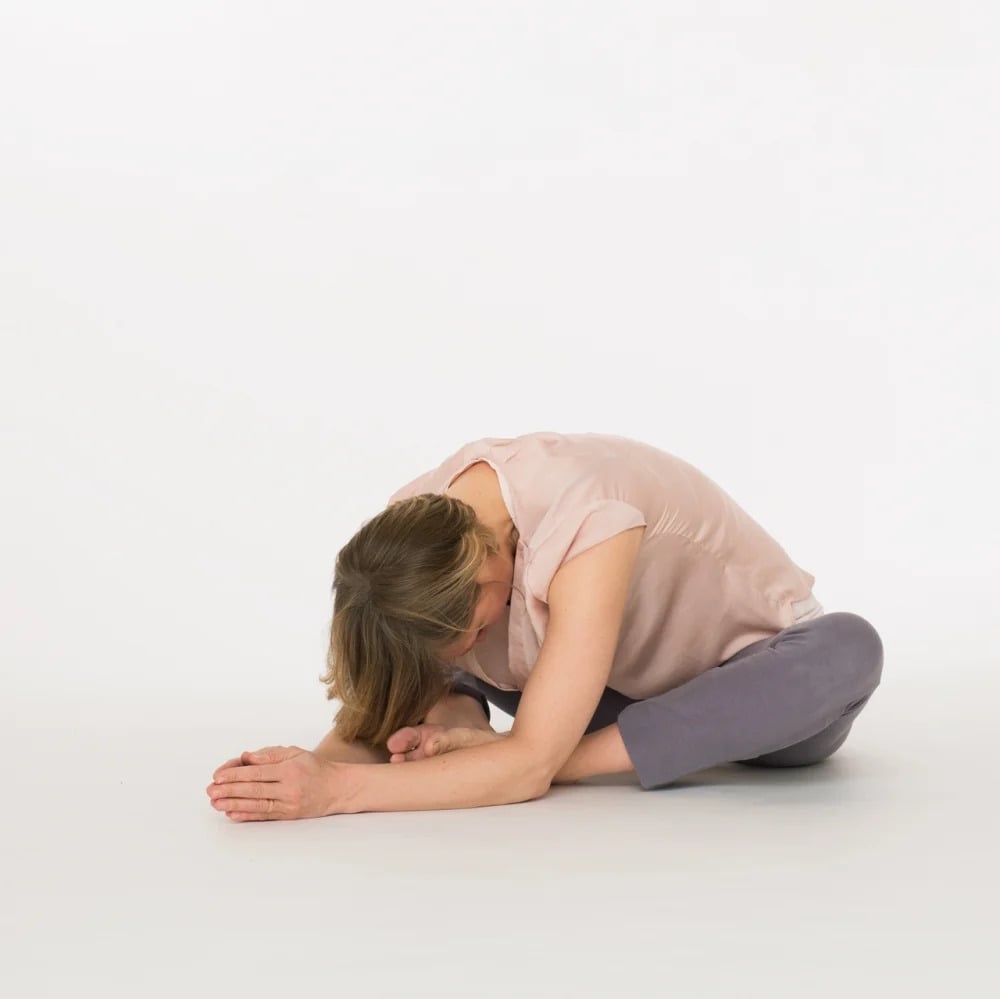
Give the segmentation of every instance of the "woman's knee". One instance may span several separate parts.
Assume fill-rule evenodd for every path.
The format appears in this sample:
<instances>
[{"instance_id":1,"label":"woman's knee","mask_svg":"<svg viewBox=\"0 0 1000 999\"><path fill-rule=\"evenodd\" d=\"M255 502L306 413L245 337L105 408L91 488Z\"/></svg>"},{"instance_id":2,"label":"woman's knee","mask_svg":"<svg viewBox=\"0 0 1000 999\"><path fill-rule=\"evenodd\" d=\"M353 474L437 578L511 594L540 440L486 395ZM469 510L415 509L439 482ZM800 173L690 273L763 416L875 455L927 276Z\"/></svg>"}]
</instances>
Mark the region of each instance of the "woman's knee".
<instances>
[{"instance_id":1,"label":"woman's knee","mask_svg":"<svg viewBox=\"0 0 1000 999\"><path fill-rule=\"evenodd\" d=\"M851 612L832 612L819 619L826 622L826 626L831 632L831 641L857 674L855 678L860 696L869 694L880 684L884 658L884 646L880 635L871 623L861 615Z\"/></svg>"}]
</instances>

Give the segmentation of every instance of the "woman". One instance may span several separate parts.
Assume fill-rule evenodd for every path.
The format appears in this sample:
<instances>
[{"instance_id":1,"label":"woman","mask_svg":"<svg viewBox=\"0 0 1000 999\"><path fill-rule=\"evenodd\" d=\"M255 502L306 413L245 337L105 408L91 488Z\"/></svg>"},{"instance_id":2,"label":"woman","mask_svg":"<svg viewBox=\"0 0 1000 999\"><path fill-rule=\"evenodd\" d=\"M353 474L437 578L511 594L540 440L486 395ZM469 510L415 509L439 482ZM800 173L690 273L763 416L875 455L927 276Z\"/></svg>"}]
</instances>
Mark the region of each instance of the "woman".
<instances>
[{"instance_id":1,"label":"woman","mask_svg":"<svg viewBox=\"0 0 1000 999\"><path fill-rule=\"evenodd\" d=\"M606 773L633 773L643 789L659 788L703 768L731 761L763 766L800 766L819 762L837 750L882 677L883 643L869 621L851 612L825 613L811 591L814 580L716 483L684 460L650 445L622 436L541 432L510 438L485 438L468 444L392 495L386 509L362 526L336 559L326 696L342 701L333 729L311 753L299 747L269 747L225 762L207 790L215 807L235 820L309 817L344 812L468 807L524 801L543 796L552 785ZM489 725L491 702L515 717L510 733L497 734Z\"/></svg>"}]
</instances>

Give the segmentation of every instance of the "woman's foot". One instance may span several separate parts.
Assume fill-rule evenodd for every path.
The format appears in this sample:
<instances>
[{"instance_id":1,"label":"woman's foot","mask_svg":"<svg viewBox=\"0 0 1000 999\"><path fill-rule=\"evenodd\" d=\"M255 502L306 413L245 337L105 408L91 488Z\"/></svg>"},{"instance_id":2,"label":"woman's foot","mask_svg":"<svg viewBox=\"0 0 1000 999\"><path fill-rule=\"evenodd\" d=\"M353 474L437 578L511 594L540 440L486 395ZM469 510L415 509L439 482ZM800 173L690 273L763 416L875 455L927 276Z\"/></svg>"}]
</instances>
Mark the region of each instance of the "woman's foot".
<instances>
[{"instance_id":1,"label":"woman's foot","mask_svg":"<svg viewBox=\"0 0 1000 999\"><path fill-rule=\"evenodd\" d=\"M420 724L422 725L404 727L391 735L387 741L387 748L390 754L389 763L414 761L458 749L487 743L503 738L506 733L498 733L490 729L482 729L467 727L457 727L447 728L438 724Z\"/></svg>"}]
</instances>

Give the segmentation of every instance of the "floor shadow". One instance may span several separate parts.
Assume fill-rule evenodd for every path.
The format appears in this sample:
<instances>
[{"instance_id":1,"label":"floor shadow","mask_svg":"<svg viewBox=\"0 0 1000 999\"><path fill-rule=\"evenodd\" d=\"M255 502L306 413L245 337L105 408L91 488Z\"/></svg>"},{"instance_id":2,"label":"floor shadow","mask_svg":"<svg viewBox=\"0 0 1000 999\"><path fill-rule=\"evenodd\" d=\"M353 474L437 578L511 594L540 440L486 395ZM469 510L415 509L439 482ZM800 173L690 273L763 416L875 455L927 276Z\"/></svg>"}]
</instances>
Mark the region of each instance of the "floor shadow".
<instances>
[{"instance_id":1,"label":"floor shadow","mask_svg":"<svg viewBox=\"0 0 1000 999\"><path fill-rule=\"evenodd\" d=\"M794 767L760 767L734 763L720 764L677 779L662 789L671 788L727 786L753 787L760 785L771 787L788 785L792 786L826 784L842 780L847 776L848 765L833 756L816 764ZM582 779L575 785L560 785L565 787L582 786L634 786L642 791L636 775L632 773L595 776Z\"/></svg>"}]
</instances>

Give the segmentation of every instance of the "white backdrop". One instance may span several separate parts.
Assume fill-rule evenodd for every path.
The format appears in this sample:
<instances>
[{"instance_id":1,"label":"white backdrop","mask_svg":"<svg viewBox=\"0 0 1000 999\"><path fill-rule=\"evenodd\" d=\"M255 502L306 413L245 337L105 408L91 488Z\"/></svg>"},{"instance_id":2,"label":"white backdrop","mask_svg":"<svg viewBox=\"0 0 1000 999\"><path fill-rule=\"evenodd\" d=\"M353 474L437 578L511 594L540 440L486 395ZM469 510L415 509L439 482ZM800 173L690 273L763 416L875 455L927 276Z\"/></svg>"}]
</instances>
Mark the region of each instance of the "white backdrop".
<instances>
[{"instance_id":1,"label":"white backdrop","mask_svg":"<svg viewBox=\"0 0 1000 999\"><path fill-rule=\"evenodd\" d=\"M989 642L998 540L995 490L996 365L997 85L986 47L985 5L851 4L819 12L800 4L584 4L145 5L24 5L4 18L0 55L4 99L2 256L5 684L55 690L299 686L319 696L335 552L393 490L469 439L545 430L627 433L675 452L713 476L811 572L826 608L859 611L884 632L891 672L915 668L907 653L930 645L965 659L1000 661Z\"/></svg>"},{"instance_id":2,"label":"white backdrop","mask_svg":"<svg viewBox=\"0 0 1000 999\"><path fill-rule=\"evenodd\" d=\"M0 3L0 372L4 727L24 737L61 709L140 730L154 715L163 738L178 738L207 698L230 704L240 734L198 765L205 773L241 747L320 739L334 710L318 680L324 664L335 552L394 490L475 438L542 430L628 434L680 455L713 477L809 571L825 609L860 612L881 630L886 649L883 691L919 675L963 698L972 669L996 696L996 512L998 148L997 6L987 3L854 2L412 3L95 3Z\"/></svg>"}]
</instances>

